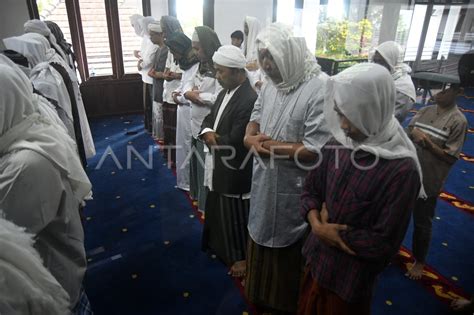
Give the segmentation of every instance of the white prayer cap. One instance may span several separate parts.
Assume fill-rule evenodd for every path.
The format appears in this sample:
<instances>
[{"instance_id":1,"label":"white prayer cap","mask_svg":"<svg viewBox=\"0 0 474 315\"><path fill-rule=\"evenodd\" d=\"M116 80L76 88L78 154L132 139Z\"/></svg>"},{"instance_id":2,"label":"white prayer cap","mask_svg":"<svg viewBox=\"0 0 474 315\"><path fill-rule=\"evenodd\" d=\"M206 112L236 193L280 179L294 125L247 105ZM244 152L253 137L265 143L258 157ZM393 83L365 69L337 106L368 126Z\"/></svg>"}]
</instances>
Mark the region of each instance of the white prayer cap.
<instances>
[{"instance_id":1,"label":"white prayer cap","mask_svg":"<svg viewBox=\"0 0 474 315\"><path fill-rule=\"evenodd\" d=\"M162 29L159 21L155 22L153 22L149 24L148 25L148 32L162 33Z\"/></svg>"},{"instance_id":2,"label":"white prayer cap","mask_svg":"<svg viewBox=\"0 0 474 315\"><path fill-rule=\"evenodd\" d=\"M42 21L37 19L27 21L24 25L24 29L25 33L37 33L42 35L46 37L50 37L51 32L46 23Z\"/></svg>"},{"instance_id":3,"label":"white prayer cap","mask_svg":"<svg viewBox=\"0 0 474 315\"><path fill-rule=\"evenodd\" d=\"M214 63L223 66L231 68L235 68L244 69L246 66L246 59L242 52L240 48L232 45L224 45L219 48L214 54L212 59Z\"/></svg>"},{"instance_id":4,"label":"white prayer cap","mask_svg":"<svg viewBox=\"0 0 474 315\"><path fill-rule=\"evenodd\" d=\"M198 34L196 30L195 29L192 35L192 41L194 42L198 42L200 41L199 38Z\"/></svg>"}]
</instances>

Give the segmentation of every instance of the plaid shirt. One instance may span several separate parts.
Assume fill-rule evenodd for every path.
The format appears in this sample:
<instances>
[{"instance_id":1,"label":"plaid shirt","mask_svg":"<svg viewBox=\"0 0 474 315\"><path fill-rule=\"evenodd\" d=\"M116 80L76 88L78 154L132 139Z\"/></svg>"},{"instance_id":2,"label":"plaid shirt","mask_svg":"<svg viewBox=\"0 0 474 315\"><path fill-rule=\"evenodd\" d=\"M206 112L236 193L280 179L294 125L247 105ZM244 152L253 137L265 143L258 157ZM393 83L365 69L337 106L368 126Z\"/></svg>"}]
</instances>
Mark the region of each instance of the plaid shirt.
<instances>
[{"instance_id":1,"label":"plaid shirt","mask_svg":"<svg viewBox=\"0 0 474 315\"><path fill-rule=\"evenodd\" d=\"M329 246L311 233L303 248L303 254L315 280L323 287L329 289L348 302L354 302L361 298L370 297L377 275L381 272L396 253L404 237L420 186L420 180L414 161L409 158L390 160L380 158L377 163L375 155L361 151L355 152L354 161L361 166L376 165L372 169L362 170L351 161L352 149L334 149L334 142L325 146L323 150L323 160L320 166L309 173L306 179L301 199L302 203L301 212L305 219L311 209L320 210L323 202L325 202L329 213L329 223L346 224L351 228L338 233L344 241L357 255L352 256L337 248Z\"/></svg>"}]
</instances>

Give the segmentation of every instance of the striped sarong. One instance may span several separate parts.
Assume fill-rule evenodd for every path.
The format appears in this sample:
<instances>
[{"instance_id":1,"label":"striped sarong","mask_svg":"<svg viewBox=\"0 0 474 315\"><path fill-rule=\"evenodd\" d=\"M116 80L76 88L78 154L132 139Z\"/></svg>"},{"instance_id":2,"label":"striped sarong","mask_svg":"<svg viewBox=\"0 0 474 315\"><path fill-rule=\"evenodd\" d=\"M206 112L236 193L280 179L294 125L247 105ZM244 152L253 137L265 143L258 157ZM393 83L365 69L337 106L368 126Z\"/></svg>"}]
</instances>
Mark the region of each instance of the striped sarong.
<instances>
[{"instance_id":1,"label":"striped sarong","mask_svg":"<svg viewBox=\"0 0 474 315\"><path fill-rule=\"evenodd\" d=\"M235 262L246 259L246 254L248 235L247 229L249 208L249 199L245 200L238 198L231 198L215 192L209 192L207 196L205 220L202 239L202 248L205 252L209 250L213 252L226 264L230 266Z\"/></svg>"},{"instance_id":2,"label":"striped sarong","mask_svg":"<svg viewBox=\"0 0 474 315\"><path fill-rule=\"evenodd\" d=\"M281 312L295 313L297 309L301 276L303 276L303 258L301 252L302 247L305 237L292 245L282 248L272 248L259 245L249 238L247 257L247 273L245 285L245 291L246 295L250 301L263 311L276 313Z\"/></svg>"}]
</instances>

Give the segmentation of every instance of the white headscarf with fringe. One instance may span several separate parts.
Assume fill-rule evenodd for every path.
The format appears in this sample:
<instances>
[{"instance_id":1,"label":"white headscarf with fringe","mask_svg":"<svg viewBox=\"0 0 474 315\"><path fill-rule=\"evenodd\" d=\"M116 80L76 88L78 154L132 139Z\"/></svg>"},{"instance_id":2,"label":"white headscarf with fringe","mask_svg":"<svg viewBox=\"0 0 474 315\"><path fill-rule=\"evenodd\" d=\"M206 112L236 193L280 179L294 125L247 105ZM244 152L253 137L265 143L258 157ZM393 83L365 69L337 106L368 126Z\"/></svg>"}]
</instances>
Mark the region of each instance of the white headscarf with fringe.
<instances>
[{"instance_id":1,"label":"white headscarf with fringe","mask_svg":"<svg viewBox=\"0 0 474 315\"><path fill-rule=\"evenodd\" d=\"M315 57L308 49L304 37L294 37L291 27L281 23L273 23L263 30L257 37L257 49L268 49L273 58L278 69L282 77L283 81L275 85L277 89L287 94L296 88L302 83L321 73L321 69L317 62ZM265 71L264 70L260 64L261 71Z\"/></svg>"}]
</instances>

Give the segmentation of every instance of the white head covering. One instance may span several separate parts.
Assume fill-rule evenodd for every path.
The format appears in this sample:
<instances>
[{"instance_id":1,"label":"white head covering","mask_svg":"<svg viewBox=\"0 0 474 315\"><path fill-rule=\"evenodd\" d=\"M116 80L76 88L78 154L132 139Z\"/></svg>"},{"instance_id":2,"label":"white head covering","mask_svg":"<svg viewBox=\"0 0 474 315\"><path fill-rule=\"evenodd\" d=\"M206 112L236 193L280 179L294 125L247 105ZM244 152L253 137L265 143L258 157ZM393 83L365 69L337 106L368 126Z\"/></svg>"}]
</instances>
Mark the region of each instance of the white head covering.
<instances>
[{"instance_id":1,"label":"white head covering","mask_svg":"<svg viewBox=\"0 0 474 315\"><path fill-rule=\"evenodd\" d=\"M155 21L149 24L148 25L148 33L153 32L158 33L162 33L162 29L159 21Z\"/></svg>"},{"instance_id":2,"label":"white head covering","mask_svg":"<svg viewBox=\"0 0 474 315\"><path fill-rule=\"evenodd\" d=\"M35 33L28 33L21 36L8 38L4 39L5 46L9 49L15 50L25 56L28 60L32 67L30 74L30 79L38 90L46 96L57 101L60 106L72 121L72 110L70 98L62 76L48 63L52 61L58 62L67 70L71 70L49 45L47 39L42 35Z\"/></svg>"},{"instance_id":3,"label":"white head covering","mask_svg":"<svg viewBox=\"0 0 474 315\"><path fill-rule=\"evenodd\" d=\"M262 29L262 27L258 19L250 16L246 16L244 21L244 25L247 24L249 30L248 35L244 35L243 50L245 54L247 62L254 62L258 60L258 53L256 44L256 40L258 35Z\"/></svg>"},{"instance_id":4,"label":"white head covering","mask_svg":"<svg viewBox=\"0 0 474 315\"><path fill-rule=\"evenodd\" d=\"M50 46L54 46L54 47L57 53L66 61L68 60L68 59L65 54L61 47L57 44L57 40L48 27L46 23L42 21L37 19L27 21L24 25L24 29L25 33L36 33L40 34L49 39Z\"/></svg>"},{"instance_id":5,"label":"white head covering","mask_svg":"<svg viewBox=\"0 0 474 315\"><path fill-rule=\"evenodd\" d=\"M129 17L130 21L131 24L134 29L135 32L137 36L141 36L141 26L139 22L140 20L144 18L142 15L138 14L134 14Z\"/></svg>"},{"instance_id":6,"label":"white head covering","mask_svg":"<svg viewBox=\"0 0 474 315\"><path fill-rule=\"evenodd\" d=\"M326 89L324 114L332 133L336 140L346 147L352 149L360 149L374 154L385 159L397 159L409 157L415 160L422 184L422 173L415 147L399 123L394 116L396 97L396 90L392 79L387 69L377 64L369 63L362 63L351 67L332 77L328 81ZM344 132L340 127L340 120L334 108L335 104L345 117L368 138L359 143L346 136ZM423 187L420 192L420 197L426 197Z\"/></svg>"},{"instance_id":7,"label":"white head covering","mask_svg":"<svg viewBox=\"0 0 474 315\"><path fill-rule=\"evenodd\" d=\"M66 132L68 131L64 124L60 119L53 105L45 98L37 94L33 94L33 96L36 100L38 104L38 111L42 116L46 117L56 124ZM20 67L7 57L0 54L0 64L8 66L14 70L17 75L24 78L22 80L28 80L28 78Z\"/></svg>"},{"instance_id":8,"label":"white head covering","mask_svg":"<svg viewBox=\"0 0 474 315\"><path fill-rule=\"evenodd\" d=\"M34 67L40 63L48 61L52 59L55 54L55 50L50 47L48 42L46 38L40 34L34 33L29 33L19 36L11 37L3 39L4 44L7 49L13 50L21 54L27 58L31 66Z\"/></svg>"},{"instance_id":9,"label":"white head covering","mask_svg":"<svg viewBox=\"0 0 474 315\"><path fill-rule=\"evenodd\" d=\"M59 130L50 120L38 115L38 103L32 92L32 87L30 82L25 76L21 76L8 66L0 65L0 85L2 89L0 96L0 155L17 150L26 149L34 151L46 158L67 177L71 185L72 190L77 200L81 202L91 194L91 184L80 162L74 141L63 130Z\"/></svg>"},{"instance_id":10,"label":"white head covering","mask_svg":"<svg viewBox=\"0 0 474 315\"><path fill-rule=\"evenodd\" d=\"M28 33L21 36L4 39L5 46L9 49L15 50L25 56L34 67L39 63L32 63L32 61L28 58L31 57L33 61L46 62L52 62L60 64L68 73L71 80L77 83L78 81L76 74L73 69L71 69L64 59L59 56L54 49L52 49L47 39L43 36L37 33Z\"/></svg>"},{"instance_id":11,"label":"white head covering","mask_svg":"<svg viewBox=\"0 0 474 315\"><path fill-rule=\"evenodd\" d=\"M375 48L375 51L379 53L390 66L390 71L395 82L396 89L400 92L410 97L414 102L416 99L416 93L414 85L409 74L411 73L411 69L408 65L403 62L404 56L403 50L399 44L393 41L388 41L381 44ZM370 59L373 60L373 54Z\"/></svg>"},{"instance_id":12,"label":"white head covering","mask_svg":"<svg viewBox=\"0 0 474 315\"><path fill-rule=\"evenodd\" d=\"M139 19L143 18L143 15L139 14L134 14L129 17L129 19L132 26L133 26L137 23Z\"/></svg>"},{"instance_id":13,"label":"white head covering","mask_svg":"<svg viewBox=\"0 0 474 315\"><path fill-rule=\"evenodd\" d=\"M138 36L143 37L149 37L148 29L148 25L151 23L155 22L155 20L153 17L149 16L145 17L144 17L138 20L136 24L134 24L135 31Z\"/></svg>"},{"instance_id":14,"label":"white head covering","mask_svg":"<svg viewBox=\"0 0 474 315\"><path fill-rule=\"evenodd\" d=\"M313 77L319 75L321 71L314 55L307 48L305 39L302 37L294 37L290 26L279 23L273 23L266 28L258 35L256 40L258 49L268 49L274 60L283 79L283 81L275 85L277 88L285 93L288 93L297 87L303 82L308 80ZM262 72L265 69L261 68Z\"/></svg>"},{"instance_id":15,"label":"white head covering","mask_svg":"<svg viewBox=\"0 0 474 315\"><path fill-rule=\"evenodd\" d=\"M222 66L233 68L245 69L246 65L246 60L240 48L232 45L223 45L215 52L212 58L213 62Z\"/></svg>"},{"instance_id":16,"label":"white head covering","mask_svg":"<svg viewBox=\"0 0 474 315\"><path fill-rule=\"evenodd\" d=\"M3 215L0 211L0 272L2 285L0 285L0 314L23 314L27 315L44 314L58 315L69 314L68 308L70 303L68 294L51 274L43 265L42 261L38 253L33 246L33 235L27 233L21 228L3 218Z\"/></svg>"}]
</instances>

